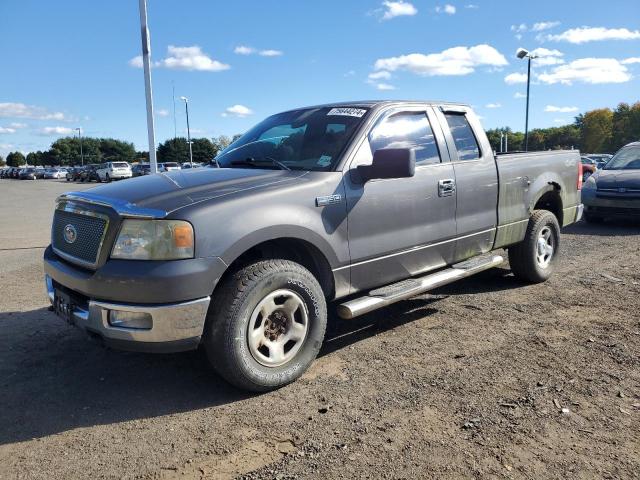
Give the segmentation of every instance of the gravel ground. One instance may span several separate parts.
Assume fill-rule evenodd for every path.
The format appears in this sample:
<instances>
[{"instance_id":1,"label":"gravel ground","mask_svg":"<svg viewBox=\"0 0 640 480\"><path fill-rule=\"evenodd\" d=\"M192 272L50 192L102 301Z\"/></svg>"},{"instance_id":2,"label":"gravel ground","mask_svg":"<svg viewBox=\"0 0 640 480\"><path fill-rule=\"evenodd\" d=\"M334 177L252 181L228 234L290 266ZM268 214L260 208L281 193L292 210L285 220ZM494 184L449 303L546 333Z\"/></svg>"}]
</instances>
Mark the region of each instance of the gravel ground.
<instances>
[{"instance_id":1,"label":"gravel ground","mask_svg":"<svg viewBox=\"0 0 640 480\"><path fill-rule=\"evenodd\" d=\"M153 479L246 478L250 479L293 478L640 478L640 225L619 223L591 226L581 223L565 230L558 272L546 283L529 287L516 281L505 266L349 322L332 317L322 355L300 381L276 392L252 396L231 388L210 371L199 352L173 355L144 355L106 350L47 311L40 257L47 240L54 197L69 188L87 188L54 181L22 182L0 180L0 478L134 478Z\"/></svg>"}]
</instances>

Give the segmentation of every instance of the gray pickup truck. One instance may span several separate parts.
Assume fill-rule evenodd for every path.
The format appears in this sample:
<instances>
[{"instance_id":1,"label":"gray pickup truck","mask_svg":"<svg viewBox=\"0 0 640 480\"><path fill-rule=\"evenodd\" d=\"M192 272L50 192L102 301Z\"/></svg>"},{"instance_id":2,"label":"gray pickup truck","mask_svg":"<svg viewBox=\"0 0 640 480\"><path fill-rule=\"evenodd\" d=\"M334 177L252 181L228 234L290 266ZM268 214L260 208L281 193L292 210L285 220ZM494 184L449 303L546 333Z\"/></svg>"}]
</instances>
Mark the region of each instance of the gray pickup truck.
<instances>
[{"instance_id":1,"label":"gray pickup truck","mask_svg":"<svg viewBox=\"0 0 640 480\"><path fill-rule=\"evenodd\" d=\"M51 244L43 254L47 292L57 314L113 347L127 350L173 352L203 347L213 367L228 381L244 389L263 391L279 387L297 379L314 360L324 339L328 303L346 320L504 263L504 248L515 276L527 282L542 282L550 276L558 257L561 227L580 220L580 157L577 151L536 152L495 156L476 115L468 106L440 102L376 101L333 104L293 110L268 117L220 153L207 168L160 173L59 196L52 224Z\"/></svg>"}]
</instances>

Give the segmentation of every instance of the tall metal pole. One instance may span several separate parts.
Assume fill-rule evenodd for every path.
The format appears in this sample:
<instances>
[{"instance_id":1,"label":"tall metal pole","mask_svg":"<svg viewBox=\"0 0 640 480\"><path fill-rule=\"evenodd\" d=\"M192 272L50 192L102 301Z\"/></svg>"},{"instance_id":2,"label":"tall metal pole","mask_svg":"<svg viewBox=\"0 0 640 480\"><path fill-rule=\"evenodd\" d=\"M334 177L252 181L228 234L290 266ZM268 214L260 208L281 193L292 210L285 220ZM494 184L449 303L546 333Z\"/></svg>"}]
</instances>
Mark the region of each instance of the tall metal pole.
<instances>
[{"instance_id":1,"label":"tall metal pole","mask_svg":"<svg viewBox=\"0 0 640 480\"><path fill-rule=\"evenodd\" d=\"M82 142L81 127L80 129L79 127L75 129L78 131L80 146L81 162L81 166L85 165L84 164L83 159L83 149Z\"/></svg>"},{"instance_id":2,"label":"tall metal pole","mask_svg":"<svg viewBox=\"0 0 640 480\"><path fill-rule=\"evenodd\" d=\"M505 148L504 152L507 153L508 153L508 135L509 131L507 129L505 132Z\"/></svg>"},{"instance_id":3,"label":"tall metal pole","mask_svg":"<svg viewBox=\"0 0 640 480\"><path fill-rule=\"evenodd\" d=\"M187 126L187 139L189 147L189 159L191 168L193 168L192 150L192 146L190 136L189 114L188 109L188 100L186 97L182 97L185 103L186 118Z\"/></svg>"},{"instance_id":4,"label":"tall metal pole","mask_svg":"<svg viewBox=\"0 0 640 480\"><path fill-rule=\"evenodd\" d=\"M149 146L150 170L152 174L157 173L157 162L155 144L155 137L152 92L150 54L151 50L150 37L147 19L147 9L146 0L139 0L139 4L141 28L141 33L145 86L147 117L148 140Z\"/></svg>"},{"instance_id":5,"label":"tall metal pole","mask_svg":"<svg viewBox=\"0 0 640 480\"><path fill-rule=\"evenodd\" d=\"M176 114L175 93L175 85L173 81L172 82L172 93L173 109L173 113L174 133L174 144L177 137L177 133Z\"/></svg>"},{"instance_id":6,"label":"tall metal pole","mask_svg":"<svg viewBox=\"0 0 640 480\"><path fill-rule=\"evenodd\" d=\"M529 100L530 84L531 62L531 57L529 55L528 60L527 86L526 109L525 132L525 151L528 151L528 128L529 106Z\"/></svg>"}]
</instances>

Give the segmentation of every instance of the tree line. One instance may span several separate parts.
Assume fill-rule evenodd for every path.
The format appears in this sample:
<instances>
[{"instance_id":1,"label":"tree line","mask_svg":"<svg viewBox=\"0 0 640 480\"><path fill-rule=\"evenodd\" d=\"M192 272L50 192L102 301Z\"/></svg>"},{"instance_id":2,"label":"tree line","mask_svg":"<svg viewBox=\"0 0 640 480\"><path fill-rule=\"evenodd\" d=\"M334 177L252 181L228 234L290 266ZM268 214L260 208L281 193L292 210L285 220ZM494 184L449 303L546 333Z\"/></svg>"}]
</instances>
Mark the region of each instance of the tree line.
<instances>
[{"instance_id":1,"label":"tree line","mask_svg":"<svg viewBox=\"0 0 640 480\"><path fill-rule=\"evenodd\" d=\"M553 149L578 149L585 153L614 153L623 146L633 141L640 141L640 101L630 105L622 102L613 110L609 108L596 109L577 116L572 124L556 127L540 129L534 129L529 132L528 147L530 151L537 151ZM509 127L491 129L487 131L490 143L495 151L500 151L500 134L507 134L507 142L509 151L524 151L524 132L513 132Z\"/></svg>"},{"instance_id":2,"label":"tree line","mask_svg":"<svg viewBox=\"0 0 640 480\"><path fill-rule=\"evenodd\" d=\"M0 156L0 165L4 164L17 167L26 164L32 166L76 166L82 164L95 164L118 161L135 162L149 162L149 156L147 151L136 151L133 143L110 138L101 138L83 137L82 142L76 137L64 137L56 140L47 151L30 152L25 157L20 151L10 152L5 161ZM208 162L240 135L230 138L224 135L212 138L191 138L192 146L193 161L201 163ZM159 145L157 151L158 162L176 162L181 163L189 161L189 146L186 138L180 137L167 140Z\"/></svg>"}]
</instances>

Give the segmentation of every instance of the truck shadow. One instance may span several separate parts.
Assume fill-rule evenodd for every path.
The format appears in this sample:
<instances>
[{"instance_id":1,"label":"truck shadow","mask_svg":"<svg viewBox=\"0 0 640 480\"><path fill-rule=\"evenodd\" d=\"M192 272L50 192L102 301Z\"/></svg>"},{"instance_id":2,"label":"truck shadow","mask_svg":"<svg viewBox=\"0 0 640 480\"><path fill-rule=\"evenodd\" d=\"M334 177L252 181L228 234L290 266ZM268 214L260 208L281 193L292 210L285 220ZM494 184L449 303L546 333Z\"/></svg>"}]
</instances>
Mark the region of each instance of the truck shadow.
<instances>
[{"instance_id":1,"label":"truck shadow","mask_svg":"<svg viewBox=\"0 0 640 480\"><path fill-rule=\"evenodd\" d=\"M629 219L627 220L618 219L614 220L608 220L602 223L588 223L584 221L576 223L562 229L562 233L574 235L604 236L609 237L636 235L640 234L640 219Z\"/></svg>"},{"instance_id":2,"label":"truck shadow","mask_svg":"<svg viewBox=\"0 0 640 480\"><path fill-rule=\"evenodd\" d=\"M201 352L166 355L142 354L114 351L95 345L83 332L64 324L45 308L31 311L0 313L0 386L2 390L0 405L0 445L44 437L77 428L131 421L229 404L249 398L254 395L239 390L227 384L210 369ZM320 355L326 355L360 341L437 312L437 302L450 295L478 293L506 288L517 288L518 284L498 269L435 291L430 295L406 300L350 321L344 321L331 314L325 343Z\"/></svg>"}]
</instances>

